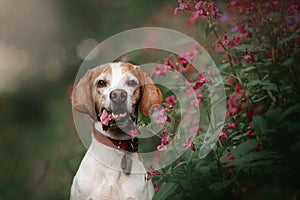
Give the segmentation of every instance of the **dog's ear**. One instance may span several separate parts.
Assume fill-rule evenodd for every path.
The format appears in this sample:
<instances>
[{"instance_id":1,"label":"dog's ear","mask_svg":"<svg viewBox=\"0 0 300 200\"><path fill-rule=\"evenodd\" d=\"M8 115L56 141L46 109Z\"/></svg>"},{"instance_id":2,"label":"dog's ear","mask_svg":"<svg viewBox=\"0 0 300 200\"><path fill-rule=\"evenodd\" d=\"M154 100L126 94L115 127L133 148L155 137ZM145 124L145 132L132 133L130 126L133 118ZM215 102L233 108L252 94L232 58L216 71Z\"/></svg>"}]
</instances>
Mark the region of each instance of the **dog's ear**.
<instances>
[{"instance_id":1,"label":"dog's ear","mask_svg":"<svg viewBox=\"0 0 300 200\"><path fill-rule=\"evenodd\" d=\"M92 95L92 87L93 83L92 80L93 70L88 70L83 77L82 77L74 88L71 96L71 100L73 108L78 111L87 114L89 114L91 118L95 118L96 116L95 110L94 107L94 103Z\"/></svg>"},{"instance_id":2,"label":"dog's ear","mask_svg":"<svg viewBox=\"0 0 300 200\"><path fill-rule=\"evenodd\" d=\"M160 106L160 105L162 102L162 95L160 89L156 86L152 80L141 68L137 66L136 69L141 85L141 89L142 93L140 105L140 111L143 116L148 117L151 115L154 110L154 108Z\"/></svg>"}]
</instances>

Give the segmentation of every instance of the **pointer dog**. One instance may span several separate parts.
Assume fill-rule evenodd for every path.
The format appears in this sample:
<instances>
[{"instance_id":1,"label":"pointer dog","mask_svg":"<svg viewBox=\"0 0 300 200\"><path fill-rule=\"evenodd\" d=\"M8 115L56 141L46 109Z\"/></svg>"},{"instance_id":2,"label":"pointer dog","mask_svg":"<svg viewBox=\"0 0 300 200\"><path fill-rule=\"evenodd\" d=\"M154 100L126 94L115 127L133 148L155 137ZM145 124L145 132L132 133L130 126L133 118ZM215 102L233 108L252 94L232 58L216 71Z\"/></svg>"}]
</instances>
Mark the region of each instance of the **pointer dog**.
<instances>
[{"instance_id":1,"label":"pointer dog","mask_svg":"<svg viewBox=\"0 0 300 200\"><path fill-rule=\"evenodd\" d=\"M73 181L70 198L72 200L85 200L89 199L96 200L104 199L111 200L123 199L138 200L151 199L154 194L152 182L145 179L146 171L138 154L136 153L138 149L138 139L130 136L130 132L136 123L138 107L142 116L149 117L155 107L161 104L162 100L162 96L160 90L156 87L151 79L142 71L140 67L127 63L117 62L119 63L110 63L99 66L87 71L74 88L71 99L73 108L78 111L89 115L93 121L92 142L87 152L82 161ZM144 173L130 173L139 171Z\"/></svg>"}]
</instances>

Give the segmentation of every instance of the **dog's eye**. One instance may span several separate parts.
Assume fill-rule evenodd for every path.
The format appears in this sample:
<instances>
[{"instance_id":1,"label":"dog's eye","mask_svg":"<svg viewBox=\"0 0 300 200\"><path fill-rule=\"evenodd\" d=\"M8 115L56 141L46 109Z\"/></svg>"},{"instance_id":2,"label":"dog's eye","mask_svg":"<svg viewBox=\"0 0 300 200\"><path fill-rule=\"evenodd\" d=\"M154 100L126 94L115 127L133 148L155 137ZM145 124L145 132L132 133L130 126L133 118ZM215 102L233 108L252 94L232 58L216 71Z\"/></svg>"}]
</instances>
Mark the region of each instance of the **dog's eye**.
<instances>
[{"instance_id":1,"label":"dog's eye","mask_svg":"<svg viewBox=\"0 0 300 200\"><path fill-rule=\"evenodd\" d=\"M106 85L106 81L104 80L99 80L97 84L98 89L100 87L105 87Z\"/></svg>"},{"instance_id":2,"label":"dog's eye","mask_svg":"<svg viewBox=\"0 0 300 200\"><path fill-rule=\"evenodd\" d=\"M127 84L129 85L127 86L133 87L137 85L138 83L134 80L129 80Z\"/></svg>"}]
</instances>

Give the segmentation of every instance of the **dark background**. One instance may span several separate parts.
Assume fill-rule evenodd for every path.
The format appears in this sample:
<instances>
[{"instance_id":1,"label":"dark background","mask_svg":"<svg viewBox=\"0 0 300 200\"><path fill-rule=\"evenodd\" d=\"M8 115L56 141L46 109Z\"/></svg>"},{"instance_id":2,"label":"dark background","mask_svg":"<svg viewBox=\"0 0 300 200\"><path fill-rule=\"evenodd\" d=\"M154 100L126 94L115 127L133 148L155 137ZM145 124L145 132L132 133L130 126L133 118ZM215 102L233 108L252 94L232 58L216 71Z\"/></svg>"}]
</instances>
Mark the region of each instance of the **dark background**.
<instances>
[{"instance_id":1,"label":"dark background","mask_svg":"<svg viewBox=\"0 0 300 200\"><path fill-rule=\"evenodd\" d=\"M177 1L161 0L126 0L110 1L90 0L86 1L78 0L52 0L48 1L32 0L23 1L13 0L5 0L0 2L0 124L1 131L0 148L0 199L68 199L72 179L85 152L85 149L78 136L73 123L72 113L69 95L78 69L85 56L99 43L110 36L129 29L146 26L158 26L175 29L187 34L193 28L184 26L184 19L173 17L173 10L177 5Z\"/></svg>"}]
</instances>

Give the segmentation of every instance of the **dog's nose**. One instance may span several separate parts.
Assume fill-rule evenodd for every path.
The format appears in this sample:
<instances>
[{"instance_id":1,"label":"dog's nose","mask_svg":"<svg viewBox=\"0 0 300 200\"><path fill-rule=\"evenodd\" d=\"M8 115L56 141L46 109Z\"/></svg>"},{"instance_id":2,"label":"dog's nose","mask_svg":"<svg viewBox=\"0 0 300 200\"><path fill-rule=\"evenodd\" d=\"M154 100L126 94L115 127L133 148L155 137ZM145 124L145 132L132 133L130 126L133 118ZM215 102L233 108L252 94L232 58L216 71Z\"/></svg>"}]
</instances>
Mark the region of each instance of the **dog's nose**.
<instances>
[{"instance_id":1,"label":"dog's nose","mask_svg":"<svg viewBox=\"0 0 300 200\"><path fill-rule=\"evenodd\" d=\"M127 92L125 90L121 89L116 89L110 92L110 99L115 103L121 103L125 102L125 101L127 98Z\"/></svg>"}]
</instances>

